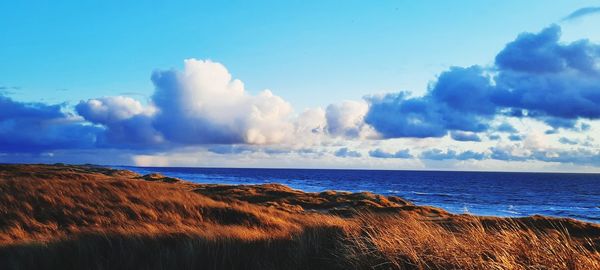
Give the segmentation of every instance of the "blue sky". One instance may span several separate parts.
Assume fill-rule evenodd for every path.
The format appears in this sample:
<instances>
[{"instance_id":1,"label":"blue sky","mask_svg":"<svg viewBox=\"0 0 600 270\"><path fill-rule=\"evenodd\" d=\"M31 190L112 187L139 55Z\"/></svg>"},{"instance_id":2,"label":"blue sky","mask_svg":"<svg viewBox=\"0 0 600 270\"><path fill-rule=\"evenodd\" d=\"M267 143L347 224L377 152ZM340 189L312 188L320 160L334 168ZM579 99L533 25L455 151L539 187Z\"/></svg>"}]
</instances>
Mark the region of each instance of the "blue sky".
<instances>
[{"instance_id":1,"label":"blue sky","mask_svg":"<svg viewBox=\"0 0 600 270\"><path fill-rule=\"evenodd\" d=\"M284 142L271 133L253 141L245 134L242 139L222 130L222 121L214 127L212 136L198 133L197 139L178 141L158 129L156 136L164 136L170 145L125 147L114 142L98 151L118 152L124 163L158 159L160 164L246 166L290 166L274 162L266 149L309 149L324 156L311 158L290 156L300 166L312 167L326 159L325 167L347 167L501 169L522 170L537 161L536 170L596 170L598 165L536 158L524 161L514 160L491 165L485 160L470 159L468 164L442 159L437 163L416 158L405 164L366 158L371 151L381 150L391 154L419 145L411 157L441 149L449 158L448 149L462 153L474 150L492 157L497 143L483 139L478 143L455 144L457 138L494 137L490 129L478 129L439 122L436 131L427 135L402 132L396 120L389 121L399 110L405 111L402 101L394 110L384 112L385 119L374 115L379 103L363 96L411 91L411 97L427 96L427 85L435 86L437 78L452 67L480 66L484 73L494 73L498 64L497 55L522 32L539 33L554 23L560 28L562 45L585 38L593 44L600 44L600 17L592 11L570 20L562 20L577 9L600 6L600 1L521 1L381 1L375 4L358 1L224 1L217 4L199 1L175 1L145 4L116 1L41 1L37 3L5 1L0 6L4 12L0 19L0 84L4 95L16 104L62 104L60 110L68 113L71 121L79 116L84 118L80 126L110 129L107 120L93 122L92 109L83 112L90 99L109 97L128 97L110 104L129 104L128 113L150 115L156 109L175 114L186 113L173 104L154 96L167 88L153 74L171 75L188 69L183 63L184 59L210 60L222 64L233 78L243 81L245 94L257 97L265 88L289 104L290 113L283 118L295 118L306 109L320 108L327 112L351 108L351 115L365 109L356 117L367 120L363 126L343 131L341 136L331 136L336 127L331 120L323 125L331 137L299 146ZM553 104L510 104L495 102L494 113L477 120L492 126L507 122L519 130L505 139L518 144L517 137L543 137L554 151L578 151L584 148L588 156L597 153L599 147L586 138L598 138L596 114L557 114L540 108ZM18 153L5 146L4 161L51 160L50 156L66 160L79 160L95 147L76 149L46 147L36 153ZM241 149L260 148L261 157L255 156L256 149L236 152L237 158L197 158L212 147L224 147L223 142ZM517 108L538 110L544 116L508 118L499 111ZM589 146L576 145L568 149L559 148L562 136ZM212 116L215 112L202 111L204 122L208 113L213 119L232 121L240 117ZM438 109L433 97L414 101ZM212 67L193 65L188 70L205 71ZM261 135L267 134L263 129L280 129L257 124ZM186 119L177 127L194 129ZM556 130L562 133L543 134L545 130ZM520 146L506 145L501 147L526 148L522 142ZM148 120L156 127L159 118ZM4 140L5 144L16 144L15 140ZM147 109L161 102L165 106ZM345 101L358 102L335 106ZM339 157L351 153L347 160Z\"/></svg>"},{"instance_id":2,"label":"blue sky","mask_svg":"<svg viewBox=\"0 0 600 270\"><path fill-rule=\"evenodd\" d=\"M82 99L126 93L151 94L153 87L149 79L152 70L180 67L182 60L188 58L211 59L225 64L233 75L244 80L249 90L256 92L266 88L276 91L280 96L293 101L296 109L325 105L344 99L357 99L366 94L404 90L420 93L435 76L450 66L486 65L492 62L495 54L519 32L536 31L559 20L575 9L593 4L585 1L555 1L549 6L546 1L501 1L493 2L471 1L452 2L440 1L382 1L373 6L360 1L220 1L220 5L198 1L166 1L145 5L120 1L40 1L38 5L20 1L4 1L0 6L4 12L0 19L1 45L0 84L22 87L14 96L24 100L69 101L75 103ZM570 23L569 36L600 40L600 30L593 26L598 20Z\"/></svg>"}]
</instances>

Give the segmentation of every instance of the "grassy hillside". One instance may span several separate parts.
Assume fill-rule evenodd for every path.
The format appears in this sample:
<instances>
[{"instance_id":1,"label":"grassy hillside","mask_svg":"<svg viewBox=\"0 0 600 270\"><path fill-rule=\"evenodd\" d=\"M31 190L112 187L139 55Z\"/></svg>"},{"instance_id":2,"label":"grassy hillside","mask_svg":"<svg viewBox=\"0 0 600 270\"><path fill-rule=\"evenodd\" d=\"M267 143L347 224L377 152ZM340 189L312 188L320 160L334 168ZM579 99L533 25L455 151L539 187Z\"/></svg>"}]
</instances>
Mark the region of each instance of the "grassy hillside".
<instances>
[{"instance_id":1,"label":"grassy hillside","mask_svg":"<svg viewBox=\"0 0 600 270\"><path fill-rule=\"evenodd\" d=\"M554 219L542 217L507 219L450 214L438 208L416 206L400 198L364 193L335 192L305 193L280 185L233 186L196 184L155 174L143 176L131 172L91 166L45 165L0 165L0 269L600 269L600 226L568 219Z\"/></svg>"}]
</instances>

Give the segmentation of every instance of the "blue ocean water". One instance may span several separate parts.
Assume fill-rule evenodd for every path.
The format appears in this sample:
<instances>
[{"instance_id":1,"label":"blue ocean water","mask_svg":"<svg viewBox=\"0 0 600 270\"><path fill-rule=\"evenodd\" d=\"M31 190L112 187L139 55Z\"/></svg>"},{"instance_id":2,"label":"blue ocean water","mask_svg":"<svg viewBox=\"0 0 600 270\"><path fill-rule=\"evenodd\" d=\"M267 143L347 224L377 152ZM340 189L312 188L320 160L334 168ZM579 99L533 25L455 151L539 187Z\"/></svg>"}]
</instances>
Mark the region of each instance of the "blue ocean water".
<instances>
[{"instance_id":1,"label":"blue ocean water","mask_svg":"<svg viewBox=\"0 0 600 270\"><path fill-rule=\"evenodd\" d=\"M200 183L245 184L279 183L308 192L318 192L326 190L361 191L368 191L380 194L400 196L413 202L418 205L429 205L443 208L454 213L469 213L479 215L506 216L520 217L537 214L560 217L568 217L593 222L600 223L600 174L538 173L488 172L409 171L367 170L286 169L199 168L158 167L118 167L144 174L155 172Z\"/></svg>"}]
</instances>

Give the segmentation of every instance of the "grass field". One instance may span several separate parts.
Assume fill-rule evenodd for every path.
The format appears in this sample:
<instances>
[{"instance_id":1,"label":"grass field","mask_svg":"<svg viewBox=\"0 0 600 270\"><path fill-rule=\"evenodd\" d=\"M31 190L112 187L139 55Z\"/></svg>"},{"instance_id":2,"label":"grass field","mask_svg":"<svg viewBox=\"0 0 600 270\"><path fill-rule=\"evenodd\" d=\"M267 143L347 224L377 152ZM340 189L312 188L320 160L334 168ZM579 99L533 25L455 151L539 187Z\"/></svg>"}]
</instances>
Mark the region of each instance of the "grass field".
<instances>
[{"instance_id":1,"label":"grass field","mask_svg":"<svg viewBox=\"0 0 600 270\"><path fill-rule=\"evenodd\" d=\"M568 219L555 219L540 217L509 219L450 214L440 209L412 205L400 198L364 193L328 192L306 193L278 185L244 186L202 185L157 175L142 176L126 171L120 171L91 166L45 165L0 165L0 269L600 269L600 226Z\"/></svg>"}]
</instances>

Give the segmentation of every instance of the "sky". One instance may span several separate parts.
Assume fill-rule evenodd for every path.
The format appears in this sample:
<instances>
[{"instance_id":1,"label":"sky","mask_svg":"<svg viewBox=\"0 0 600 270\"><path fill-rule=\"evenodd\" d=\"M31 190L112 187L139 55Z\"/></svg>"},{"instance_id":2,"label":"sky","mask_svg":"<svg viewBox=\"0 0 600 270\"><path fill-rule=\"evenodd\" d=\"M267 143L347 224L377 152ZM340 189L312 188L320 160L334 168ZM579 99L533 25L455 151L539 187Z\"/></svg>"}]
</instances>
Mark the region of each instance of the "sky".
<instances>
[{"instance_id":1,"label":"sky","mask_svg":"<svg viewBox=\"0 0 600 270\"><path fill-rule=\"evenodd\" d=\"M600 38L600 1L499 1L379 1L375 4L358 1L157 1L151 4L125 3L120 1L7 1L0 3L0 115L0 162L58 162L153 166L274 167L335 168L600 172Z\"/></svg>"}]
</instances>

